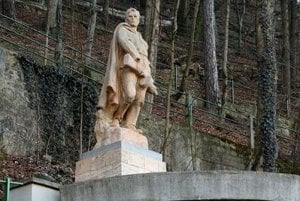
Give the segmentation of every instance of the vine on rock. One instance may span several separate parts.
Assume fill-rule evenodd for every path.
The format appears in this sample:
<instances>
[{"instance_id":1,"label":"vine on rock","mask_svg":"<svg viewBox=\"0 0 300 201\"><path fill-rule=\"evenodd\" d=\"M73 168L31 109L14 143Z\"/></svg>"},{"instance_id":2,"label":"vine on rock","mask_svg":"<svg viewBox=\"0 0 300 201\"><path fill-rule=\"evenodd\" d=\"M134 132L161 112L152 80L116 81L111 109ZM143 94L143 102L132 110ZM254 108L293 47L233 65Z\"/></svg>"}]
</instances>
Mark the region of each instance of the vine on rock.
<instances>
[{"instance_id":1,"label":"vine on rock","mask_svg":"<svg viewBox=\"0 0 300 201\"><path fill-rule=\"evenodd\" d=\"M44 155L49 155L58 160L71 161L78 159L80 147L80 142L83 146L83 151L89 150L95 142L95 138L93 134L93 130L94 126L98 91L98 83L90 81L86 81L82 79L81 75L75 73L69 69L61 66L55 67L41 66L23 57L19 58L24 76L25 86L28 92L29 102L29 107L37 111L38 121L40 129L41 153ZM81 119L82 117L82 142L79 140Z\"/></svg>"}]
</instances>

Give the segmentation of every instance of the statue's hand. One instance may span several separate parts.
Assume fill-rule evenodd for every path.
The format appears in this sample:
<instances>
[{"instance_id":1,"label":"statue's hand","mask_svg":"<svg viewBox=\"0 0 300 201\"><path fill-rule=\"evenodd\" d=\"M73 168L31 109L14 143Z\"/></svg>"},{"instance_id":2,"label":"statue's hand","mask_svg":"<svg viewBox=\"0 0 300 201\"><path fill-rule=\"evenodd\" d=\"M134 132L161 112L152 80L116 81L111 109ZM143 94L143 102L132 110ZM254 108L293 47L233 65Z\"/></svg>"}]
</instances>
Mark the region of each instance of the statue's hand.
<instances>
[{"instance_id":1,"label":"statue's hand","mask_svg":"<svg viewBox=\"0 0 300 201\"><path fill-rule=\"evenodd\" d=\"M153 84L149 86L148 89L148 90L151 94L158 95L157 87Z\"/></svg>"},{"instance_id":2,"label":"statue's hand","mask_svg":"<svg viewBox=\"0 0 300 201\"><path fill-rule=\"evenodd\" d=\"M135 58L136 63L137 61L137 69L136 69L138 73L138 76L141 77L145 77L145 74L141 67L142 63L141 65L141 60L138 56L137 58Z\"/></svg>"},{"instance_id":3,"label":"statue's hand","mask_svg":"<svg viewBox=\"0 0 300 201\"><path fill-rule=\"evenodd\" d=\"M158 95L157 87L154 85L153 80L151 76L146 76L140 80L140 86L148 89L146 90L150 93L155 94L153 95Z\"/></svg>"},{"instance_id":4,"label":"statue's hand","mask_svg":"<svg viewBox=\"0 0 300 201\"><path fill-rule=\"evenodd\" d=\"M145 75L144 71L141 70L139 73L140 78L141 77L145 77Z\"/></svg>"}]
</instances>

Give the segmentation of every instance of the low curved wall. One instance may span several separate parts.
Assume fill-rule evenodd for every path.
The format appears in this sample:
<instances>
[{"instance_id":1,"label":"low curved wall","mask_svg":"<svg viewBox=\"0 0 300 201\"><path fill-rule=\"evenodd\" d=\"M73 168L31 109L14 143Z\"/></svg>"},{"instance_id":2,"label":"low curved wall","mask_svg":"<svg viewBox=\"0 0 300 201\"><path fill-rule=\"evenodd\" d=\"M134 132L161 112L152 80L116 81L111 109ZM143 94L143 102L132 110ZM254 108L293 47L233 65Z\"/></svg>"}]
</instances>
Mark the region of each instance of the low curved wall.
<instances>
[{"instance_id":1,"label":"low curved wall","mask_svg":"<svg viewBox=\"0 0 300 201\"><path fill-rule=\"evenodd\" d=\"M62 186L60 190L61 194L61 201L139 201L143 201L198 200L224 200L275 201L300 201L300 176L272 173L261 172L225 171L211 171L199 172L178 172L156 173L121 176L84 182L75 183L66 186Z\"/></svg>"}]
</instances>

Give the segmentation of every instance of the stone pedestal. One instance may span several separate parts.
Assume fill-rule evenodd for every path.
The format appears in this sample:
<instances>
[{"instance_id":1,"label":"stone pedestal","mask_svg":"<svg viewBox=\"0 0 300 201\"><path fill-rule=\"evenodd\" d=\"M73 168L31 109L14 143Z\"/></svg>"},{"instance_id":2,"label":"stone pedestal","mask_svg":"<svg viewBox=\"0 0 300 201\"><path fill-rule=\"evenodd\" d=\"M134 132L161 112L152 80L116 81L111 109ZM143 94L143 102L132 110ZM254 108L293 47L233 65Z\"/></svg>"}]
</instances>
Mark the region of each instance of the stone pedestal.
<instances>
[{"instance_id":1,"label":"stone pedestal","mask_svg":"<svg viewBox=\"0 0 300 201\"><path fill-rule=\"evenodd\" d=\"M61 201L170 201L207 200L214 201L223 201L227 200L244 201L300 201L300 176L296 175L280 174L276 173L245 171L189 171L187 172L175 172L161 173L143 174L123 176L77 183L69 185L65 185L60 188L61 196Z\"/></svg>"},{"instance_id":2,"label":"stone pedestal","mask_svg":"<svg viewBox=\"0 0 300 201\"><path fill-rule=\"evenodd\" d=\"M161 154L150 150L148 150L148 143L146 137L129 129L116 127L108 130L100 142L98 142L93 150L82 154L80 161L76 162L75 181L76 182L84 181L122 175L156 172L166 172L166 164L162 160Z\"/></svg>"}]
</instances>

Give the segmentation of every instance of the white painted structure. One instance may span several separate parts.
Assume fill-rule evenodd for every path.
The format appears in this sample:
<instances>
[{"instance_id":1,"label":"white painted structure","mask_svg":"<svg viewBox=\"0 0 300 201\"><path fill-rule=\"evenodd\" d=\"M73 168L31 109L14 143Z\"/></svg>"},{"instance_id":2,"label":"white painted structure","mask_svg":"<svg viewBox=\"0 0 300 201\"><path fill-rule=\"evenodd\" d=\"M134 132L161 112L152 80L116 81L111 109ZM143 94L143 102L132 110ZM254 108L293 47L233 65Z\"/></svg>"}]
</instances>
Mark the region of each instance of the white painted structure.
<instances>
[{"instance_id":1,"label":"white painted structure","mask_svg":"<svg viewBox=\"0 0 300 201\"><path fill-rule=\"evenodd\" d=\"M36 178L34 178L29 181L25 183L22 185L12 188L10 194L10 201L60 201L59 184L40 179Z\"/></svg>"}]
</instances>

